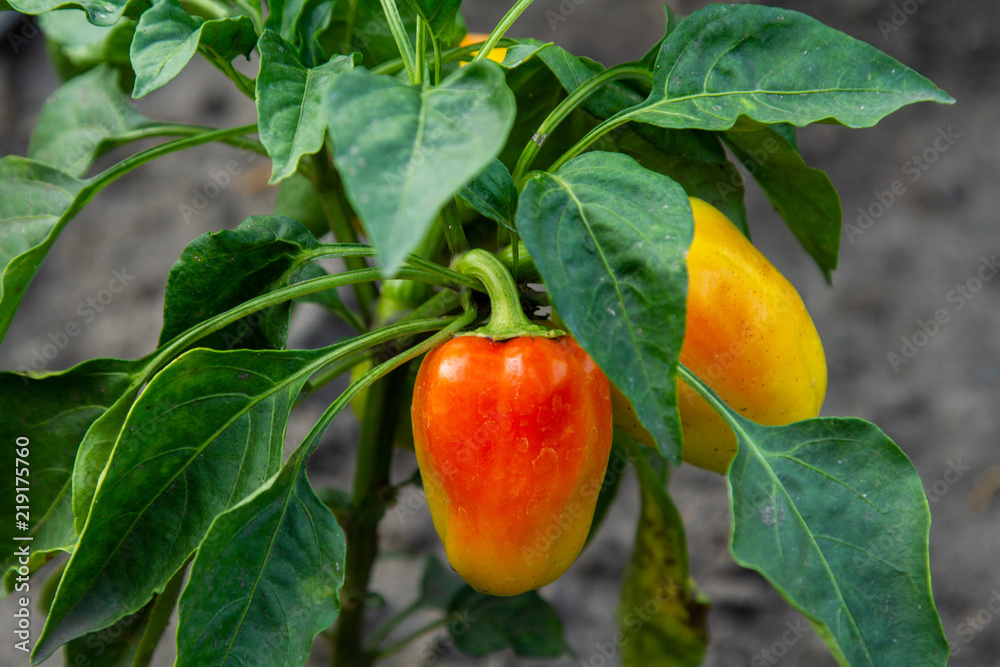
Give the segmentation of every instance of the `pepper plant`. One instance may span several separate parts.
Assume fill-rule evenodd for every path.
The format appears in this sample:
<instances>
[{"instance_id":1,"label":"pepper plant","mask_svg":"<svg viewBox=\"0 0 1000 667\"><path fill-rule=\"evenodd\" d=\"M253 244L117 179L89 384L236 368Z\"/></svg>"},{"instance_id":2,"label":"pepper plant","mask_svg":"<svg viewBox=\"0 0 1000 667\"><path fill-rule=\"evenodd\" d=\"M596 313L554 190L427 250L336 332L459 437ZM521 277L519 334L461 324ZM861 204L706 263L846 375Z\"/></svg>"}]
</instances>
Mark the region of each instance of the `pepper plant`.
<instances>
[{"instance_id":1,"label":"pepper plant","mask_svg":"<svg viewBox=\"0 0 1000 667\"><path fill-rule=\"evenodd\" d=\"M678 381L694 389L736 434L739 449L727 468L734 560L761 573L810 623L844 665L942 665L949 650L932 598L928 560L929 510L918 474L903 452L874 425L857 419L822 417L779 426L762 426L743 417L678 360L685 332L686 254L694 231L690 196L710 203L748 235L741 161L828 280L837 266L842 213L837 193L824 173L803 163L795 132L814 122L867 128L906 104L954 101L924 77L868 45L793 11L746 4L709 6L683 18L666 8L664 37L639 60L607 68L553 44L506 34L532 0L517 0L491 34L467 44L457 0L245 0L0 0L0 8L36 15L65 82L44 104L26 156L0 159L0 334L6 332L41 262L65 226L111 181L161 156L215 141L268 156L280 210L241 221L227 220L189 245L166 277L162 332L141 359L94 359L60 372L7 371L0 374L5 498L31 507L22 524L4 520L0 545L5 589L27 596L23 575L55 562L30 580L30 594L47 616L20 646L37 665L63 650L67 664L146 665L177 609L177 665L303 665L315 641L329 641L334 665L368 665L400 648L399 625L416 609L440 609L458 649L475 656L511 647L522 657L554 657L568 651L555 610L535 591L499 598L475 590L429 558L420 597L379 627L371 627L369 577L379 553L378 526L405 480L389 479L396 444L408 438L413 375L423 353L491 318L482 272L466 270L470 250L494 256L517 292L496 310L557 314L559 331L571 334L626 399L654 448L618 434L588 532L596 531L626 464L635 467L643 494L633 553L622 586L622 611L655 597L659 611L638 629L622 613L626 665L698 665L705 651L707 603L690 581L683 529L666 488L670 467L683 462ZM165 86L197 55L206 59L257 108L257 124L222 128L162 122L139 114L128 101ZM314 488L305 469L332 421L352 403L361 423L352 489ZM303 301L319 302L355 334L317 349L288 349L289 312ZM319 388L353 370L351 383L287 455L285 429L301 404L323 400ZM97 172L98 157L152 136L163 140ZM253 79L233 63L255 52L259 67ZM343 270L331 274L317 261L339 257Z\"/></svg>"}]
</instances>

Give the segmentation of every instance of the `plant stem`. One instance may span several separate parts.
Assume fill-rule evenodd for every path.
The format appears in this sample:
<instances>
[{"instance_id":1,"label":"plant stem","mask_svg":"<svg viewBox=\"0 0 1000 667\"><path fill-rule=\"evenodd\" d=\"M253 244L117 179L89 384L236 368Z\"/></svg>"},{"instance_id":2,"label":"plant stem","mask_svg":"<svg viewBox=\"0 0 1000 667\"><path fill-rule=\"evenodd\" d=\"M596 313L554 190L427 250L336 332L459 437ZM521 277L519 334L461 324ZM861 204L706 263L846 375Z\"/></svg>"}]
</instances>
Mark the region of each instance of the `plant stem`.
<instances>
[{"instance_id":1,"label":"plant stem","mask_svg":"<svg viewBox=\"0 0 1000 667\"><path fill-rule=\"evenodd\" d=\"M454 268L461 273L474 277L483 283L489 295L491 304L491 315L488 324L466 335L472 335L491 338L497 341L524 336L558 337L566 332L534 324L527 317L521 307L519 292L511 275L496 256L482 249L473 249L456 260Z\"/></svg>"},{"instance_id":2,"label":"plant stem","mask_svg":"<svg viewBox=\"0 0 1000 667\"><path fill-rule=\"evenodd\" d=\"M112 147L120 146L141 139L165 136L190 137L218 131L214 128L182 124L160 124L156 123L144 126L132 131L124 133L108 139L107 144ZM240 149L252 151L266 156L267 152L264 146L258 141L241 136L226 136L219 139L220 143L224 143Z\"/></svg>"},{"instance_id":3,"label":"plant stem","mask_svg":"<svg viewBox=\"0 0 1000 667\"><path fill-rule=\"evenodd\" d=\"M333 169L328 148L324 146L320 151L311 157L314 186L320 197L321 204L331 230L339 243L357 243L358 239L352 224L353 211L341 195L343 186L338 173ZM375 302L377 298L377 290L371 282L354 284L355 296L366 327L372 323ZM364 257L344 257L344 263L349 270L358 270L370 267Z\"/></svg>"},{"instance_id":4,"label":"plant stem","mask_svg":"<svg viewBox=\"0 0 1000 667\"><path fill-rule=\"evenodd\" d=\"M414 69L416 77L413 83L418 84L424 83L424 77L426 69L426 41L430 28L426 22L422 17L418 17L417 22Z\"/></svg>"},{"instance_id":5,"label":"plant stem","mask_svg":"<svg viewBox=\"0 0 1000 667\"><path fill-rule=\"evenodd\" d=\"M502 19L494 29L478 52L473 58L471 62L474 63L487 58L496 45L506 32L521 14L532 4L533 0L518 0Z\"/></svg>"},{"instance_id":6,"label":"plant stem","mask_svg":"<svg viewBox=\"0 0 1000 667\"><path fill-rule=\"evenodd\" d=\"M627 110L609 118L594 128L589 132L547 169L550 172L555 172L562 166L585 150L593 143L602 136L631 120Z\"/></svg>"},{"instance_id":7,"label":"plant stem","mask_svg":"<svg viewBox=\"0 0 1000 667\"><path fill-rule=\"evenodd\" d=\"M513 181L519 184L546 139L565 118L596 90L613 81L624 78L637 78L651 82L652 74L646 68L634 65L620 65L605 70L596 74L578 87L557 106L541 124L529 143L525 147L513 172Z\"/></svg>"},{"instance_id":8,"label":"plant stem","mask_svg":"<svg viewBox=\"0 0 1000 667\"><path fill-rule=\"evenodd\" d=\"M394 0L380 0L393 36L401 55L403 63L407 70L411 82L416 83L417 79L414 50L409 40L409 36L396 6Z\"/></svg>"}]
</instances>

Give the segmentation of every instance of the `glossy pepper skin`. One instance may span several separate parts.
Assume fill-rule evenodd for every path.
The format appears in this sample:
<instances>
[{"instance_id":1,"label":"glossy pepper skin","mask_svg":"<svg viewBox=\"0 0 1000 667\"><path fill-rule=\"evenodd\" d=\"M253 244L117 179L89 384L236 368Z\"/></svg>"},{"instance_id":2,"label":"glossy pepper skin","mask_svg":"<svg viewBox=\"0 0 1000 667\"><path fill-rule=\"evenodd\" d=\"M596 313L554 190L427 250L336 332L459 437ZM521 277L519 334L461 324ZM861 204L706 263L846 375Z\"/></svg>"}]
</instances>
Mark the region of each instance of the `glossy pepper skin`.
<instances>
[{"instance_id":1,"label":"glossy pepper skin","mask_svg":"<svg viewBox=\"0 0 1000 667\"><path fill-rule=\"evenodd\" d=\"M609 384L603 372L572 338L519 337L500 342L483 337L459 336L427 353L418 373L412 406L415 448L433 521L453 568L475 589L497 596L517 595L555 581L577 557L587 536L610 453L612 421Z\"/></svg>"},{"instance_id":2,"label":"glossy pepper skin","mask_svg":"<svg viewBox=\"0 0 1000 667\"><path fill-rule=\"evenodd\" d=\"M719 210L700 199L690 198L695 230L687 258L688 282L686 325L680 360L741 415L764 425L782 425L818 416L827 386L827 368L822 344L814 324L796 290ZM683 460L697 466L724 474L737 450L736 436L722 418L688 384L678 382L678 401L684 441ZM615 390L616 425L639 441L655 447L653 437L641 426L625 397Z\"/></svg>"}]
</instances>

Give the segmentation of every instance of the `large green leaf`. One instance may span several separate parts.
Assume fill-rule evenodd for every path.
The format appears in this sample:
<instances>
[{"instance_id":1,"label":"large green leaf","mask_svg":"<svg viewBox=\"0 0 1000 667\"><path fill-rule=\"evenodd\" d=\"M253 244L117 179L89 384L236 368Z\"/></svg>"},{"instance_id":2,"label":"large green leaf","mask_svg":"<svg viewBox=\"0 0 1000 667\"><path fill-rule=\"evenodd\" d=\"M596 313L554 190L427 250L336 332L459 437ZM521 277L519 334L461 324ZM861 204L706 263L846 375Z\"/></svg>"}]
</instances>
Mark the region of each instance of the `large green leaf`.
<instances>
[{"instance_id":1,"label":"large green leaf","mask_svg":"<svg viewBox=\"0 0 1000 667\"><path fill-rule=\"evenodd\" d=\"M5 334L34 274L63 227L76 212L75 202L85 183L62 171L44 164L14 156L0 158L0 264L3 268L0 280L0 341Z\"/></svg>"},{"instance_id":2,"label":"large green leaf","mask_svg":"<svg viewBox=\"0 0 1000 667\"><path fill-rule=\"evenodd\" d=\"M117 137L151 122L133 109L118 86L119 72L103 64L64 83L45 103L33 130L28 149L28 158L48 164L76 177L83 177L98 157L113 146Z\"/></svg>"},{"instance_id":3,"label":"large green leaf","mask_svg":"<svg viewBox=\"0 0 1000 667\"><path fill-rule=\"evenodd\" d=\"M189 666L237 664L267 667L298 667L306 663L315 636L334 623L339 613L339 592L344 580L345 536L330 510L317 498L305 474L304 457L295 457L257 493L215 519L196 556L189 581L181 600L177 665Z\"/></svg>"},{"instance_id":4,"label":"large green leaf","mask_svg":"<svg viewBox=\"0 0 1000 667\"><path fill-rule=\"evenodd\" d=\"M34 651L34 661L45 660L60 644L102 628L139 609L166 584L198 546L215 517L253 492L280 467L284 431L291 404L310 373L318 368L327 349L308 351L217 351L198 348L183 355L153 377L131 409L100 481L86 523L64 574L44 628Z\"/></svg>"},{"instance_id":5,"label":"large green leaf","mask_svg":"<svg viewBox=\"0 0 1000 667\"><path fill-rule=\"evenodd\" d=\"M391 78L356 69L336 77L326 98L331 133L335 144L335 159L349 198L376 247L384 271L391 277L425 234L443 204L486 167L503 147L516 111L512 92L504 85L502 69L487 60L464 67L435 87L411 87Z\"/></svg>"},{"instance_id":6,"label":"large green leaf","mask_svg":"<svg viewBox=\"0 0 1000 667\"><path fill-rule=\"evenodd\" d=\"M806 15L785 9L743 4L712 5L694 13L681 22L665 39L656 63L654 88L644 105L624 113L630 119L663 127L726 130L738 124L787 122L800 127L813 122L837 122L852 127L868 127L904 105L922 101L949 103L955 101L924 77L875 48L831 28Z\"/></svg>"},{"instance_id":7,"label":"large green leaf","mask_svg":"<svg viewBox=\"0 0 1000 667\"><path fill-rule=\"evenodd\" d=\"M140 17L131 48L131 59L136 75L133 97L139 98L165 85L182 70L197 51L201 50L213 60L227 64L239 55L248 57L258 39L252 22L248 17L223 18L204 21L187 13L177 0L158 0L155 4Z\"/></svg>"},{"instance_id":8,"label":"large green leaf","mask_svg":"<svg viewBox=\"0 0 1000 667\"><path fill-rule=\"evenodd\" d=\"M732 221L746 231L746 213L743 200L744 190L741 176L735 166L730 162L718 137L712 133L696 130L679 130L643 124L629 124L603 136L594 146L598 149L622 152L634 158L647 168L668 176L682 185L689 195L700 197L719 208ZM539 57L556 76L567 91L572 92L603 69L600 65L555 46L541 49ZM646 97L621 80L605 85L586 97L581 104L582 108L599 120L605 120L624 110L640 105Z\"/></svg>"},{"instance_id":9,"label":"large green leaf","mask_svg":"<svg viewBox=\"0 0 1000 667\"><path fill-rule=\"evenodd\" d=\"M551 294L555 309L582 345L635 406L641 421L654 437L664 455L679 464L681 451L680 423L677 414L676 368L684 333L684 311L687 287L685 256L692 237L693 222L688 198L681 187L666 177L645 169L632 159L619 153L590 152L570 161L554 174L535 172L529 176L518 209L518 229Z\"/></svg>"},{"instance_id":10,"label":"large green leaf","mask_svg":"<svg viewBox=\"0 0 1000 667\"><path fill-rule=\"evenodd\" d=\"M135 368L141 363L107 359L99 359L86 362L66 371L38 376L8 372L0 373L0 402L4 407L4 417L0 422L0 436L8 445L0 458L11 472L0 481L0 497L14 500L17 493L26 493L30 501L30 518L24 522L29 528L23 529L12 520L5 522L0 530L0 563L9 588L13 568L18 565L14 550L23 545L15 537L30 537L31 569L35 570L55 552L71 546L75 540L70 502L70 480L77 449L87 429L125 390L134 377ZM27 478L15 478L15 451L22 438L28 440ZM58 336L69 336L61 331Z\"/></svg>"},{"instance_id":11,"label":"large green leaf","mask_svg":"<svg viewBox=\"0 0 1000 667\"><path fill-rule=\"evenodd\" d=\"M805 249L815 260L829 282L833 270L837 267L841 231L842 211L839 196L825 172L807 166L794 145L777 129L765 128L757 131L745 132L727 132L722 135L725 142L754 178Z\"/></svg>"},{"instance_id":12,"label":"large green leaf","mask_svg":"<svg viewBox=\"0 0 1000 667\"><path fill-rule=\"evenodd\" d=\"M495 597L480 593L467 586L453 598L449 608L450 616L448 627L451 638L457 648L468 655L480 657L511 647L517 656L528 658L554 658L568 651L563 637L562 624L556 611L534 591L511 597Z\"/></svg>"},{"instance_id":13,"label":"large green leaf","mask_svg":"<svg viewBox=\"0 0 1000 667\"><path fill-rule=\"evenodd\" d=\"M296 221L278 216L250 217L235 229L201 235L187 246L171 270L167 280L163 321L159 345L163 345L189 329L250 299L291 283L297 271L304 262L303 252L318 245L311 233ZM222 350L243 349L284 349L289 319L289 302L253 314L199 340L198 346Z\"/></svg>"},{"instance_id":14,"label":"large green leaf","mask_svg":"<svg viewBox=\"0 0 1000 667\"><path fill-rule=\"evenodd\" d=\"M296 173L301 158L318 152L322 147L326 131L326 112L323 106L325 95L338 74L353 68L356 59L352 56L339 56L316 68L307 68L300 62L291 46L275 31L267 30L261 35L258 46L261 56L261 64L256 96L261 140L272 160L271 184L281 181Z\"/></svg>"},{"instance_id":15,"label":"large green leaf","mask_svg":"<svg viewBox=\"0 0 1000 667\"><path fill-rule=\"evenodd\" d=\"M708 603L697 591L690 579L688 553L682 520L665 487L664 475L658 475L646 459L649 455L660 457L651 451L632 442L631 449L640 481L641 503L633 553L626 569L618 613L622 636L621 647L623 667L696 667L701 664L708 639L707 628Z\"/></svg>"},{"instance_id":16,"label":"large green leaf","mask_svg":"<svg viewBox=\"0 0 1000 667\"><path fill-rule=\"evenodd\" d=\"M807 420L784 426L760 426L738 415L703 382L684 368L681 376L716 408L738 436L738 452L727 472L732 514L730 549L737 563L761 572L790 603L804 613L843 665L945 665L950 652L932 597L928 556L930 511L921 481L909 458L876 426L858 419L827 418Z\"/></svg>"}]
</instances>

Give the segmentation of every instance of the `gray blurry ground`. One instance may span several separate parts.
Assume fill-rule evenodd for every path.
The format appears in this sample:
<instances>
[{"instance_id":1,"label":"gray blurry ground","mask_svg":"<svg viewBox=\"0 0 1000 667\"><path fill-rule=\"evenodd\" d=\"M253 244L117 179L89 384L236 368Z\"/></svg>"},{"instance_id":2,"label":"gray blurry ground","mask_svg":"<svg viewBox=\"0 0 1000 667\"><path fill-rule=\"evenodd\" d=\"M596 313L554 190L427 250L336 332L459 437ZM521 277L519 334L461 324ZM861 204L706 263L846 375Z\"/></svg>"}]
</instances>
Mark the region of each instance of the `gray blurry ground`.
<instances>
[{"instance_id":1,"label":"gray blurry ground","mask_svg":"<svg viewBox=\"0 0 1000 667\"><path fill-rule=\"evenodd\" d=\"M960 101L953 107L918 105L891 116L875 129L852 131L836 127L814 127L799 133L807 162L829 172L841 195L849 224L898 179L906 190L861 236L843 240L841 266L829 288L765 201L754 191L750 196L750 218L755 241L800 290L825 342L831 374L825 414L858 416L877 422L913 459L932 501L931 564L934 590L947 634L956 648L952 664L987 667L998 665L1000 627L988 605L1000 599L1000 502L985 492L989 471L1000 465L1000 280L989 281L970 299L948 300L948 293L976 276L984 259L1000 253L997 109L1000 105L1000 4L995 1L853 0L835 3L779 2L784 7L799 9L884 50L932 79ZM67 229L43 265L0 352L0 368L16 368L72 320L83 330L48 367L56 370L94 356L134 357L152 350L157 337L166 271L185 245L203 231L233 227L250 214L270 212L266 162L254 161L200 214L186 222L179 209L237 154L219 145L161 159L109 187ZM825 648L810 630L790 644L781 638L802 619L759 577L734 566L727 552L727 500L723 478L686 466L676 473L671 489L688 526L694 576L712 599L710 666L761 664L768 648L786 664L835 665ZM636 485L629 479L600 536L563 578L542 591L561 613L575 657L543 665L603 665L598 647L612 639L619 579L628 556L637 507ZM511 33L548 39L609 64L639 56L661 34L661 5L653 0L541 0ZM33 39L16 55L3 39L0 50L0 154L24 153L35 114L57 83L46 62L41 39ZM253 105L232 93L213 69L197 63L170 85L140 102L139 109L156 118L224 125L254 121ZM393 611L413 598L419 565L402 552L441 552L423 508L409 514L391 513L382 532L385 548L397 554L378 565L374 583ZM385 665L521 665L508 653L477 661L448 650L433 635ZM315 480L349 480L354 423L344 416L318 458L313 474ZM949 319L919 352L896 372L886 358L942 308ZM83 322L76 308L105 289L115 269L135 277L92 322ZM295 343L319 344L337 335L331 322L314 310L295 317ZM470 28L487 30L510 3L467 2ZM908 160L925 152L936 160L913 182L903 168ZM1 638L0 666L28 664ZM939 129L958 137L943 153L933 148ZM883 33L878 22L892 22L894 6L911 12L897 15L898 30ZM401 457L396 469L400 479L413 471L413 458ZM679 2L674 9L688 14L704 2ZM9 618L11 600L4 600L0 618ZM316 665L325 663L323 648L316 650Z\"/></svg>"}]
</instances>

